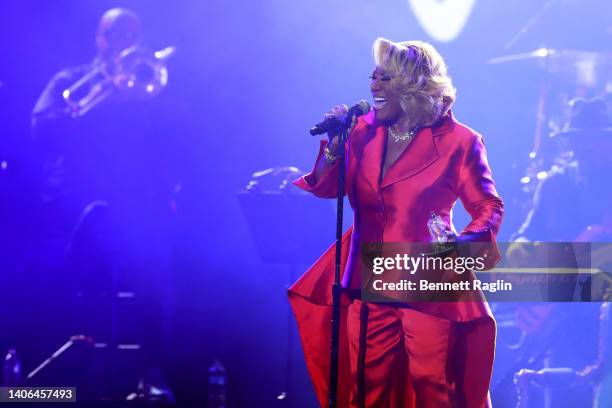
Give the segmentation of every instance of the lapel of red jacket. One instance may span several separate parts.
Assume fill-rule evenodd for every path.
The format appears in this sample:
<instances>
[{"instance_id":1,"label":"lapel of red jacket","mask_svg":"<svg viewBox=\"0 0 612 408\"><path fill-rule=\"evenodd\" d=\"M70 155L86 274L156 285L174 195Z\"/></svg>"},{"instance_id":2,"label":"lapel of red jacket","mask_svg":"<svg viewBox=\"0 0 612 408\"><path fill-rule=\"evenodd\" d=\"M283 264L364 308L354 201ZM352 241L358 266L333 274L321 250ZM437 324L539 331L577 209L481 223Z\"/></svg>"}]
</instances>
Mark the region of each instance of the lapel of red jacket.
<instances>
[{"instance_id":1,"label":"lapel of red jacket","mask_svg":"<svg viewBox=\"0 0 612 408\"><path fill-rule=\"evenodd\" d=\"M366 125L364 129L363 140L361 143L361 154L360 167L361 175L371 186L377 192L379 183L386 136L386 128L383 126L376 126L374 113L372 110L364 119Z\"/></svg>"},{"instance_id":2,"label":"lapel of red jacket","mask_svg":"<svg viewBox=\"0 0 612 408\"><path fill-rule=\"evenodd\" d=\"M411 177L428 167L438 160L439 156L435 143L435 137L444 133L451 131L455 122L451 112L433 126L423 128L415 135L414 139L406 149L401 154L394 164L388 168L380 188L384 188L388 186ZM379 168L382 163L382 153L379 160ZM386 137L386 129L383 137L383 141Z\"/></svg>"}]
</instances>

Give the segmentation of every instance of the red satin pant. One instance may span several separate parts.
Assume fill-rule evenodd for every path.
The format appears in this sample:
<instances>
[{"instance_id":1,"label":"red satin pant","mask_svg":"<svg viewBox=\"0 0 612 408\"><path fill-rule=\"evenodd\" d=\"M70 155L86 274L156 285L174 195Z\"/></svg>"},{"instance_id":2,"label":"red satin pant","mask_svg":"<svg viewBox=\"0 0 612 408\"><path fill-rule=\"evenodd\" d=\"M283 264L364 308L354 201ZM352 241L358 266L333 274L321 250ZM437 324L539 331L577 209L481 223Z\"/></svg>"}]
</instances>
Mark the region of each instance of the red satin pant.
<instances>
[{"instance_id":1,"label":"red satin pant","mask_svg":"<svg viewBox=\"0 0 612 408\"><path fill-rule=\"evenodd\" d=\"M410 308L381 303L366 303L356 300L349 306L347 326L352 380L350 408L402 408L408 399L413 401L412 405L421 408L444 408L453 406L455 388L452 376L451 358L454 341L454 325L449 321L428 315ZM411 397L403 393L411 393Z\"/></svg>"}]
</instances>

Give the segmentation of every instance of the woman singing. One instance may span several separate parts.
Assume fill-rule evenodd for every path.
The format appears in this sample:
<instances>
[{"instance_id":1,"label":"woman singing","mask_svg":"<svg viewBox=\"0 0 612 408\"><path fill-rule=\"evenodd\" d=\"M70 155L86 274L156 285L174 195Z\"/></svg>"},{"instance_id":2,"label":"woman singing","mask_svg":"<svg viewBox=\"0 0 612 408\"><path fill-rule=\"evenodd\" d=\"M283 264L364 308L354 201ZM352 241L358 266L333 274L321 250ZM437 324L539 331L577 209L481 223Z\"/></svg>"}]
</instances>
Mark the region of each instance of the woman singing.
<instances>
[{"instance_id":1,"label":"woman singing","mask_svg":"<svg viewBox=\"0 0 612 408\"><path fill-rule=\"evenodd\" d=\"M455 91L442 58L430 44L418 41L396 43L380 38L372 44L375 67L371 77L371 90L375 103L373 111L359 118L348 136L346 166L347 174L346 193L354 212L354 225L343 237L343 283L338 400L338 407L398 408L413 407L484 407L489 405L488 390L494 355L495 322L485 301L412 303L370 303L359 300L360 278L358 255L362 243L407 242L431 242L427 223L431 212L439 214L453 236L452 209L457 199L461 201L473 219L456 238L462 241L488 241L497 252L494 240L502 219L503 204L495 189L482 138L479 134L455 120L450 110L455 100ZM321 406L326 406L329 376L329 335L331 315L331 287L334 271L334 250L332 246L293 286L288 292L300 332L308 368ZM314 170L295 182L298 187L324 198L335 198L338 173L338 134L329 133L329 142L322 141ZM328 115L343 117L346 106L337 106Z\"/></svg>"}]
</instances>

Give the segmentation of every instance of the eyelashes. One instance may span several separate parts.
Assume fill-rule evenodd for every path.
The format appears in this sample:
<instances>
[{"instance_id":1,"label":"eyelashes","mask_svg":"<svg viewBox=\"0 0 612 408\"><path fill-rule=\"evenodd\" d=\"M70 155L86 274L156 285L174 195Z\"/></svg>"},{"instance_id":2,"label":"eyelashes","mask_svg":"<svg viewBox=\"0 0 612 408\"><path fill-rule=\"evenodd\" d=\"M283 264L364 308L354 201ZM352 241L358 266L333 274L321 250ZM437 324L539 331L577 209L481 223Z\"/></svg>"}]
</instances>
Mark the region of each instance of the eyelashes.
<instances>
[{"instance_id":1,"label":"eyelashes","mask_svg":"<svg viewBox=\"0 0 612 408\"><path fill-rule=\"evenodd\" d=\"M393 78L389 77L381 77L380 80L383 81L387 82L391 80ZM372 75L368 77L372 80L375 80L379 78L373 75Z\"/></svg>"}]
</instances>

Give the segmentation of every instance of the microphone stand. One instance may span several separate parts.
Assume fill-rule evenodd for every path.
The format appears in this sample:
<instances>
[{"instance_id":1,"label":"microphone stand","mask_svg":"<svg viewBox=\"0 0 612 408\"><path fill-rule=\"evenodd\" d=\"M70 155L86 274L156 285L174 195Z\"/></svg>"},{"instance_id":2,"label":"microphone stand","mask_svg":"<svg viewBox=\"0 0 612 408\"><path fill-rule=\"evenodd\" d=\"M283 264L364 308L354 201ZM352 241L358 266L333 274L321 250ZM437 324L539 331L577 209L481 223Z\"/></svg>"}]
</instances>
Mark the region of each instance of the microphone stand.
<instances>
[{"instance_id":1,"label":"microphone stand","mask_svg":"<svg viewBox=\"0 0 612 408\"><path fill-rule=\"evenodd\" d=\"M332 288L332 318L330 367L329 404L329 408L337 408L338 375L339 351L340 300L342 288L340 278L341 271L342 249L343 217L343 210L346 175L346 150L345 143L348 137L348 131L354 115L350 110L346 119L341 128L339 146L340 146L339 159L339 171L337 183L337 203L336 226L335 259L335 267L334 282Z\"/></svg>"}]
</instances>

